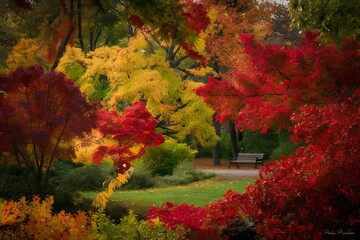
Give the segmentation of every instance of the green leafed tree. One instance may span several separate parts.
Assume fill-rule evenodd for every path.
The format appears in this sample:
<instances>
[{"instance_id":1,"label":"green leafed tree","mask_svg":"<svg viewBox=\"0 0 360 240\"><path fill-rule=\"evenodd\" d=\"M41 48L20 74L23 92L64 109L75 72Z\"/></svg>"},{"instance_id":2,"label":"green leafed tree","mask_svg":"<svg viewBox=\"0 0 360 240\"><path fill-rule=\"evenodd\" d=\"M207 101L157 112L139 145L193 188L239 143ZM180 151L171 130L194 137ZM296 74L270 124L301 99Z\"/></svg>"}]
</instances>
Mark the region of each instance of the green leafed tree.
<instances>
[{"instance_id":1,"label":"green leafed tree","mask_svg":"<svg viewBox=\"0 0 360 240\"><path fill-rule=\"evenodd\" d=\"M355 37L358 41L360 38L360 1L338 0L290 0L290 11L294 26L297 26L303 29L313 30L321 33L325 38L329 38L338 43L343 39L350 36Z\"/></svg>"}]
</instances>

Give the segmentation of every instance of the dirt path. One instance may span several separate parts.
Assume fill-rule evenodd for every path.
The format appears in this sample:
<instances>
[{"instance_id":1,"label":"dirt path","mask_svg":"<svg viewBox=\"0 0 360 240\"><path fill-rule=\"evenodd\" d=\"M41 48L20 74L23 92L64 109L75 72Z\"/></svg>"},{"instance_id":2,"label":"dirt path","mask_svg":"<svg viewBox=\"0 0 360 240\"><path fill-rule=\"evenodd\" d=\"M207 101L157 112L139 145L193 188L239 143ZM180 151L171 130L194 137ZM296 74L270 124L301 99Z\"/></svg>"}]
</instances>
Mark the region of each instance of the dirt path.
<instances>
[{"instance_id":1,"label":"dirt path","mask_svg":"<svg viewBox=\"0 0 360 240\"><path fill-rule=\"evenodd\" d=\"M209 172L213 172L217 175L227 180L229 179L233 180L247 178L254 178L258 177L259 171L259 169L254 169L254 165L241 165L239 170L235 165L231 165L231 167L229 170L228 166L228 161L226 160L221 160L221 165L219 166L214 166L212 160L213 159L204 158L200 158L195 160L195 169L196 169Z\"/></svg>"}]
</instances>

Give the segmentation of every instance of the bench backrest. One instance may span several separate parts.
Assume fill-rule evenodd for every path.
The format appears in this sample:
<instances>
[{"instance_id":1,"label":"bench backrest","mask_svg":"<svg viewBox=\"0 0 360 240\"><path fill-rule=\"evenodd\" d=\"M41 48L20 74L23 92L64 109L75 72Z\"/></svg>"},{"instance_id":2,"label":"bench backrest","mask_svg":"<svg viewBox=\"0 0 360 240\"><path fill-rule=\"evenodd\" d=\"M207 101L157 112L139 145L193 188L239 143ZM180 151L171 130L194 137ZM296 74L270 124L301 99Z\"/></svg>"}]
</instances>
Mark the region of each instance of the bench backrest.
<instances>
[{"instance_id":1,"label":"bench backrest","mask_svg":"<svg viewBox=\"0 0 360 240\"><path fill-rule=\"evenodd\" d=\"M257 157L258 160L263 159L264 155L264 153L238 153L238 155L237 160L242 161L240 160L244 161L253 160L255 161Z\"/></svg>"}]
</instances>

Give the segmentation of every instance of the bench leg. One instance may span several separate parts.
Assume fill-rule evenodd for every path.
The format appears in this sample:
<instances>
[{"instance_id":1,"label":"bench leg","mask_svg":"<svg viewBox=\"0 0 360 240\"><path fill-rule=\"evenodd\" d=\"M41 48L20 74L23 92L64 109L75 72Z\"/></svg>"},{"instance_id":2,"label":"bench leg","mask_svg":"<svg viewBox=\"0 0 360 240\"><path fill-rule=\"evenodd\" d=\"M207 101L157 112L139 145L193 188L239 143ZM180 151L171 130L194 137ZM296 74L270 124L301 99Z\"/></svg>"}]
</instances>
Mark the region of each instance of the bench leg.
<instances>
[{"instance_id":1,"label":"bench leg","mask_svg":"<svg viewBox=\"0 0 360 240\"><path fill-rule=\"evenodd\" d=\"M238 170L239 168L239 163L236 162L237 166Z\"/></svg>"}]
</instances>

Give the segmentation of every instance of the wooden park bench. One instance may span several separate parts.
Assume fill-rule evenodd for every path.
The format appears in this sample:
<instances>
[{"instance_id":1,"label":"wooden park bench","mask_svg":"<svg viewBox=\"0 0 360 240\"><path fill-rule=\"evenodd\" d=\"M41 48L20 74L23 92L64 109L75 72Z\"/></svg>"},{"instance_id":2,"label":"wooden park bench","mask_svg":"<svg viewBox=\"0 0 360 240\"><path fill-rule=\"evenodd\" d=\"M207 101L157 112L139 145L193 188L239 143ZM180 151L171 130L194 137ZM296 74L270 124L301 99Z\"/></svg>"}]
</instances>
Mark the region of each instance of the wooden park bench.
<instances>
[{"instance_id":1,"label":"wooden park bench","mask_svg":"<svg viewBox=\"0 0 360 240\"><path fill-rule=\"evenodd\" d=\"M263 164L264 153L238 153L238 154L237 158L233 158L229 159L229 164L228 168L230 168L231 163L235 163L237 166L238 169L239 167L239 163L253 163L255 164L254 168L256 168L258 163L261 163L262 166Z\"/></svg>"}]
</instances>

